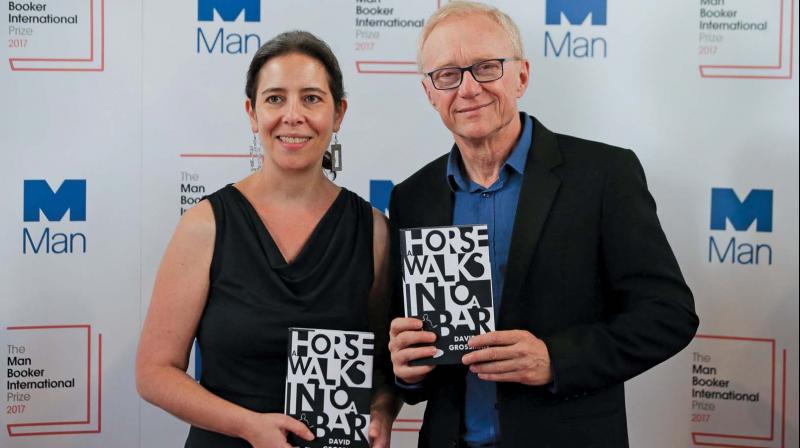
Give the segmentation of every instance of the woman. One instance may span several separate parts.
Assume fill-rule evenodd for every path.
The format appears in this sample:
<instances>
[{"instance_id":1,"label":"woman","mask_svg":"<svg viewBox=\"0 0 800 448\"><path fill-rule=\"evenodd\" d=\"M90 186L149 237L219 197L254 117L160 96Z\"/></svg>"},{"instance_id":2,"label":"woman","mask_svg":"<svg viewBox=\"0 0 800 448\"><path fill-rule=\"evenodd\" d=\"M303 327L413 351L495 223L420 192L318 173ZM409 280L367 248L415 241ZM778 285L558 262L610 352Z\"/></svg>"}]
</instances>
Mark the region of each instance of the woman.
<instances>
[{"instance_id":1,"label":"woman","mask_svg":"<svg viewBox=\"0 0 800 448\"><path fill-rule=\"evenodd\" d=\"M296 31L279 35L262 46L252 60L247 77L245 106L253 132L260 138L264 151L262 168L241 181L217 191L184 214L165 253L156 280L137 355L137 387L141 397L192 424L186 447L288 447L287 437L290 433L309 441L314 436L302 422L282 414L286 362L287 330L289 326L375 332L376 359L369 436L373 447L388 447L391 425L398 409L381 354L385 350L388 286L388 230L385 217L355 194L333 184L321 169L331 163L326 151L333 133L338 131L347 108L340 68L328 45L309 33ZM185 373L191 346L196 336L204 360L200 385Z\"/></svg>"}]
</instances>

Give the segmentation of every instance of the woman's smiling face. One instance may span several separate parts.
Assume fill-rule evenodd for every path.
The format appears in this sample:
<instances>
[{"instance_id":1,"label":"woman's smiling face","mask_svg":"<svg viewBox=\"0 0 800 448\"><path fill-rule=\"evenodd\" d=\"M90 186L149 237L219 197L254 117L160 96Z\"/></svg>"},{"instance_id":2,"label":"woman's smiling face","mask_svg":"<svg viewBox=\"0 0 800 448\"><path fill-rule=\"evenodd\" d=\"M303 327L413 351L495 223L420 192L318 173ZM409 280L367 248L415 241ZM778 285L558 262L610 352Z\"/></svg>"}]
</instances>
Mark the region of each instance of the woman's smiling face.
<instances>
[{"instance_id":1,"label":"woman's smiling face","mask_svg":"<svg viewBox=\"0 0 800 448\"><path fill-rule=\"evenodd\" d=\"M321 161L327 149L333 132L338 131L346 109L345 99L337 108L329 84L329 78L324 66L314 58L300 53L291 53L270 59L259 71L255 105L247 101L247 110L253 131L259 134L264 150L264 165L270 164L282 170L303 171L310 169L321 169Z\"/></svg>"}]
</instances>

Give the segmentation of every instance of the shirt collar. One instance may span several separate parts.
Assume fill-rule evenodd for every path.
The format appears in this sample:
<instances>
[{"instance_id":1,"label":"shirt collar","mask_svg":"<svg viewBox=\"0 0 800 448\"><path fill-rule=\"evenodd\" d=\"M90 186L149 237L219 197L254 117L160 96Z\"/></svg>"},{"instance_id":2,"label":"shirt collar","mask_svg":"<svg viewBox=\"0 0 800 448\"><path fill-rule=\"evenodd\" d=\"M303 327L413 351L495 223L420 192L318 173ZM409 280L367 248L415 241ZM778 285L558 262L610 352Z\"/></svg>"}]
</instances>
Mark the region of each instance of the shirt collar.
<instances>
[{"instance_id":1,"label":"shirt collar","mask_svg":"<svg viewBox=\"0 0 800 448\"><path fill-rule=\"evenodd\" d=\"M520 112L520 118L523 122L523 128L520 136L511 153L501 169L500 179L497 181L502 183L506 177L505 172L510 169L520 174L524 174L524 168L526 163L532 140L533 123L531 117L524 112ZM449 185L452 191L474 191L482 188L471 181L462 170L461 165L461 156L459 151L457 145L454 145L449 155L446 174Z\"/></svg>"}]
</instances>

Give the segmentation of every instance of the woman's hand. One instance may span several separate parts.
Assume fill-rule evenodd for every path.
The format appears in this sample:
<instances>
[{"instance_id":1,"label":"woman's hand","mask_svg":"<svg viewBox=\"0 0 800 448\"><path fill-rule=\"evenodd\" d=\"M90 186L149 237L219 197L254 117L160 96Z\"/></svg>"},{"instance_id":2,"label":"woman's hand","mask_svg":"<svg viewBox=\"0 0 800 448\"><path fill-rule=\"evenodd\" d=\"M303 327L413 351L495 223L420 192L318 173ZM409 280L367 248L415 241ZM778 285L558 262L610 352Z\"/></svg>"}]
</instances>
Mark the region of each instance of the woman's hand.
<instances>
[{"instance_id":1,"label":"woman's hand","mask_svg":"<svg viewBox=\"0 0 800 448\"><path fill-rule=\"evenodd\" d=\"M370 409L370 424L368 430L368 437L371 448L389 448L391 440L391 432L393 423L402 406L402 403L391 388L381 388L374 393Z\"/></svg>"},{"instance_id":2,"label":"woman's hand","mask_svg":"<svg viewBox=\"0 0 800 448\"><path fill-rule=\"evenodd\" d=\"M395 412L389 410L382 407L380 408L373 408L371 411L370 423L368 431L368 436L371 448L389 448L391 441L391 431L394 419Z\"/></svg>"},{"instance_id":3,"label":"woman's hand","mask_svg":"<svg viewBox=\"0 0 800 448\"><path fill-rule=\"evenodd\" d=\"M249 428L244 437L254 448L290 448L293 446L286 441L290 432L306 441L310 441L315 438L307 426L298 420L284 414L272 413L264 413L262 414L254 414L254 418L248 424Z\"/></svg>"}]
</instances>

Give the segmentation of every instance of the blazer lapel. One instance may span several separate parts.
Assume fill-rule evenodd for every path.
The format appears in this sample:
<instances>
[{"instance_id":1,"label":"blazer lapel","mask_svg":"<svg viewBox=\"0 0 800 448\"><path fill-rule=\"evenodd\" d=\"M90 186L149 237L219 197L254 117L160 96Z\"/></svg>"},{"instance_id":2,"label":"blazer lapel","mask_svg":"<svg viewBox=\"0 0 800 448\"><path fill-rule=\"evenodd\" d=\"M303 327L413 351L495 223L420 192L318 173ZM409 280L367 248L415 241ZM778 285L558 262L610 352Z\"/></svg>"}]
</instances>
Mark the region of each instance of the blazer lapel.
<instances>
[{"instance_id":1,"label":"blazer lapel","mask_svg":"<svg viewBox=\"0 0 800 448\"><path fill-rule=\"evenodd\" d=\"M544 226L549 211L562 181L550 171L562 161L555 134L548 130L537 120L533 118L534 126L532 144L526 163L513 228L498 324L498 329L504 328L509 315L514 310L508 306L517 301L517 297L523 284Z\"/></svg>"}]
</instances>

